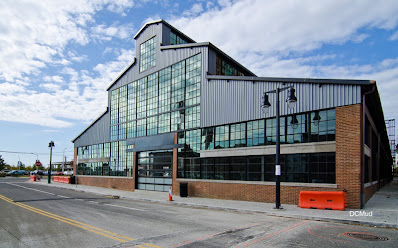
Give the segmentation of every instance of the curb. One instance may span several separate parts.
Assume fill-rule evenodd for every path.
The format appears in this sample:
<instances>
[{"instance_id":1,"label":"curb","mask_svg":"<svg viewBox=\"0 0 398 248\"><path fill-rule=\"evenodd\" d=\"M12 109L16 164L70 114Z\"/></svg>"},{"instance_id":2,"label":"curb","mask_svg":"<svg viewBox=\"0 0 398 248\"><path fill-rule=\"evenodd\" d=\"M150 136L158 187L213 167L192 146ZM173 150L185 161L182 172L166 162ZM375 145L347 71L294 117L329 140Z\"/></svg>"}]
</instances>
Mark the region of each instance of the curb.
<instances>
[{"instance_id":1,"label":"curb","mask_svg":"<svg viewBox=\"0 0 398 248\"><path fill-rule=\"evenodd\" d=\"M232 208L226 207L222 207L206 205L181 202L162 200L157 200L145 198L138 198L126 196L108 194L96 192L89 191L75 188L63 187L63 185L47 184L43 185L67 189L72 190L79 192L83 192L90 193L107 197L113 199L125 199L136 200L155 203L169 204L186 207L193 207L207 209L229 211L239 212L246 213L259 213L264 214L268 216L289 218L293 218L305 220L323 221L337 223L355 225L361 225L374 227L398 229L398 224L392 224L375 222L367 221L359 221L353 220L339 219L323 217L317 217L289 214L284 211L281 212L285 214L277 214L282 213L277 210L273 211L265 211L245 209ZM34 183L29 180L28 182Z\"/></svg>"}]
</instances>

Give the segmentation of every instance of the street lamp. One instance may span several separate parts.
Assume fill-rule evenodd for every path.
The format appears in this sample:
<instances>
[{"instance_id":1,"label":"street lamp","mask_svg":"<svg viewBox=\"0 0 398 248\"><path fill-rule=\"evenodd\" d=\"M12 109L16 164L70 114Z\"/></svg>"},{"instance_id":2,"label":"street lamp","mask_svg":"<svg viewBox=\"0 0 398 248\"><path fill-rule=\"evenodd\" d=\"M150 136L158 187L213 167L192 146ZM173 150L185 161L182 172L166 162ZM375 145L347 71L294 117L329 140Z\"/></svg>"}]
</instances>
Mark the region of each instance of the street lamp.
<instances>
[{"instance_id":1,"label":"street lamp","mask_svg":"<svg viewBox=\"0 0 398 248\"><path fill-rule=\"evenodd\" d=\"M288 98L286 100L289 109L293 109L295 106L297 101L297 97L295 95L295 89L291 86L281 88L277 88L271 91L265 92L262 98L262 102L261 107L263 113L267 114L271 106L269 99L268 94L272 93L276 93L276 119L277 123L276 130L276 163L275 167L276 183L276 202L275 209L281 209L280 202L280 177L281 173L280 158L280 106L279 93L285 90L290 89Z\"/></svg>"},{"instance_id":2,"label":"street lamp","mask_svg":"<svg viewBox=\"0 0 398 248\"><path fill-rule=\"evenodd\" d=\"M55 146L53 141L51 141L48 146L49 148L50 146L50 162L48 174L48 184L52 183L51 182L51 175L52 163L51 165L52 157L52 148Z\"/></svg>"},{"instance_id":3,"label":"street lamp","mask_svg":"<svg viewBox=\"0 0 398 248\"><path fill-rule=\"evenodd\" d=\"M319 116L319 111L316 111L313 119L314 122L312 123L316 126L318 126L321 119L320 114Z\"/></svg>"}]
</instances>

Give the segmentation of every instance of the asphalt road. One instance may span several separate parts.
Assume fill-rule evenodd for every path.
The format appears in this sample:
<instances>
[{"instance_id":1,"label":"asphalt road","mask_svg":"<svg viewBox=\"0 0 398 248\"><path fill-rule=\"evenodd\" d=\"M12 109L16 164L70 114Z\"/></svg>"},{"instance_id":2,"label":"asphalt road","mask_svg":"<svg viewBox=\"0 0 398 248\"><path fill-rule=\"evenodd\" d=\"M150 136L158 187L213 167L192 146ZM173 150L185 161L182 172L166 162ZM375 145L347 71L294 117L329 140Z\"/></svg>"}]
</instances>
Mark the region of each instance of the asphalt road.
<instances>
[{"instance_id":1,"label":"asphalt road","mask_svg":"<svg viewBox=\"0 0 398 248\"><path fill-rule=\"evenodd\" d=\"M293 247L396 247L398 239L398 230L351 225L268 216L264 214L235 212L231 211L185 207L166 203L155 203L125 199L116 199L70 190L27 183L28 179L0 178L0 247L156 247Z\"/></svg>"}]
</instances>

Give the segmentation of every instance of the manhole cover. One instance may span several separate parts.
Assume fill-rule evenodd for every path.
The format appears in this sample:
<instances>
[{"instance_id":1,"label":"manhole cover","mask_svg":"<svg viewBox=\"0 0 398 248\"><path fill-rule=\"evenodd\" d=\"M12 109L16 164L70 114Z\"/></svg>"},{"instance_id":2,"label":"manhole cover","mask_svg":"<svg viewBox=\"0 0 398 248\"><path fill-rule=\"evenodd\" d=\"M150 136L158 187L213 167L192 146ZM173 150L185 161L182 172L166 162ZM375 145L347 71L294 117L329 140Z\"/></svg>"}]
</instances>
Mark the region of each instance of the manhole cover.
<instances>
[{"instance_id":1,"label":"manhole cover","mask_svg":"<svg viewBox=\"0 0 398 248\"><path fill-rule=\"evenodd\" d=\"M347 233L343 233L343 235L354 239L370 241L385 241L389 240L389 238L384 236L379 236L371 233L357 232L345 232Z\"/></svg>"}]
</instances>

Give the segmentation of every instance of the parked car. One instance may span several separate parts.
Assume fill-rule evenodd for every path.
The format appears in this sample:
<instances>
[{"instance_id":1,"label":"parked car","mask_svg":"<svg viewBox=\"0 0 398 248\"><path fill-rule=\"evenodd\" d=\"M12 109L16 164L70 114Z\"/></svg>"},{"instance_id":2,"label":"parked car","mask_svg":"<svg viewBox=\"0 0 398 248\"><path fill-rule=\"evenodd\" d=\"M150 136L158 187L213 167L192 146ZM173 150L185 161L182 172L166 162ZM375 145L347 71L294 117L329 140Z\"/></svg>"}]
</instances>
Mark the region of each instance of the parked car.
<instances>
[{"instance_id":1,"label":"parked car","mask_svg":"<svg viewBox=\"0 0 398 248\"><path fill-rule=\"evenodd\" d=\"M35 170L31 172L34 174L39 175L44 175L44 172L41 170Z\"/></svg>"},{"instance_id":2,"label":"parked car","mask_svg":"<svg viewBox=\"0 0 398 248\"><path fill-rule=\"evenodd\" d=\"M3 169L0 173L8 174L11 170L5 169Z\"/></svg>"},{"instance_id":3,"label":"parked car","mask_svg":"<svg viewBox=\"0 0 398 248\"><path fill-rule=\"evenodd\" d=\"M60 171L62 172L55 172L54 175L64 175L64 172Z\"/></svg>"},{"instance_id":4,"label":"parked car","mask_svg":"<svg viewBox=\"0 0 398 248\"><path fill-rule=\"evenodd\" d=\"M26 171L24 170L13 170L9 172L8 175L24 175Z\"/></svg>"},{"instance_id":5,"label":"parked car","mask_svg":"<svg viewBox=\"0 0 398 248\"><path fill-rule=\"evenodd\" d=\"M64 171L64 175L73 175L73 171Z\"/></svg>"}]
</instances>

